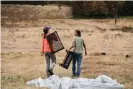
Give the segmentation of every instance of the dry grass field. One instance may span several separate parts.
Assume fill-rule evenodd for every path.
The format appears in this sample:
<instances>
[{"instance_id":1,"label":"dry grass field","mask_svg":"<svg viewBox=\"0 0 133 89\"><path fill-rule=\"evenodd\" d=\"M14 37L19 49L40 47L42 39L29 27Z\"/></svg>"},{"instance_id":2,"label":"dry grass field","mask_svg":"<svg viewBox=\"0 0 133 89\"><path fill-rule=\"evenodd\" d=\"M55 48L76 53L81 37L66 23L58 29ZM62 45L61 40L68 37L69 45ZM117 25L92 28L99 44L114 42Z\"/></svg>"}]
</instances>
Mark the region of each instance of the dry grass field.
<instances>
[{"instance_id":1,"label":"dry grass field","mask_svg":"<svg viewBox=\"0 0 133 89\"><path fill-rule=\"evenodd\" d=\"M83 57L82 66L82 70L81 77L91 78L95 78L99 75L105 74L106 75L111 77L116 80L120 83L124 85L124 89L133 89L133 19L118 19L118 24L116 25L114 24L114 20L112 19L56 19L40 19L36 21L27 20L19 21L8 20L3 17L2 15L1 38L1 45L2 50L1 57L2 57L1 64L1 82L2 86L1 89L44 89L46 88L42 88L30 86L26 86L26 81L34 79L39 77L46 78L45 69L45 61L44 57L40 55L41 45L41 38L42 28L47 25L52 26L51 32L56 31L57 31L65 48L66 49L70 47L72 43L74 30L78 29L82 31L82 36L84 39L87 46L88 55ZM55 74L60 76L60 77L64 76L68 76L71 77L71 64L68 70L62 68L58 66L58 63L62 62L65 56L66 55L65 50L63 50L57 53L56 54L57 60L57 64L54 70ZM105 52L105 55L100 54ZM16 16L12 19L17 18Z\"/></svg>"}]
</instances>

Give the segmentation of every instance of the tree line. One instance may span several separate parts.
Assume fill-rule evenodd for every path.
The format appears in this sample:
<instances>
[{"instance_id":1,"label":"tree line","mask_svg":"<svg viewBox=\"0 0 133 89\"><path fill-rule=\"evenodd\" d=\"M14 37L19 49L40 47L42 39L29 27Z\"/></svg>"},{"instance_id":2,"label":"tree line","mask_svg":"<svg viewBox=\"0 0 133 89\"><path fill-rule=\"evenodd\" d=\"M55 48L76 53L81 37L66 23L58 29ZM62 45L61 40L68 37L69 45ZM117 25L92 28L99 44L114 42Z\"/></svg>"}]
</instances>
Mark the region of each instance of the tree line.
<instances>
[{"instance_id":1,"label":"tree line","mask_svg":"<svg viewBox=\"0 0 133 89\"><path fill-rule=\"evenodd\" d=\"M79 18L81 17L88 18L86 17L90 18L101 17L105 18L122 16L133 16L133 1L3 1L0 3L5 4L25 4L40 5L56 4L60 7L59 8L63 5L67 5L72 7L73 11L73 16L75 17L79 17Z\"/></svg>"}]
</instances>

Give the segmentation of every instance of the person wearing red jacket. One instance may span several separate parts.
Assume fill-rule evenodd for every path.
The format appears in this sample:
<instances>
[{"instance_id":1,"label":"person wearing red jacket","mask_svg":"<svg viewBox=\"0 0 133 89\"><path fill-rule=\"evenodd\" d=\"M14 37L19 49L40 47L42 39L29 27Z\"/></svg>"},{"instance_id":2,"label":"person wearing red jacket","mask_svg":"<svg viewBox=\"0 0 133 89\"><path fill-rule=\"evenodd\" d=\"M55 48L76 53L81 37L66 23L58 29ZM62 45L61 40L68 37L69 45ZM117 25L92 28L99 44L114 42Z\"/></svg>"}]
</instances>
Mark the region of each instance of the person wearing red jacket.
<instances>
[{"instance_id":1,"label":"person wearing red jacket","mask_svg":"<svg viewBox=\"0 0 133 89\"><path fill-rule=\"evenodd\" d=\"M51 49L47 39L46 38L49 33L49 30L52 28L47 26L43 28L43 32L44 32L42 40L42 46L41 55L44 55L46 60L46 71L47 77L51 77L49 76L53 75L53 70L56 62L56 58L54 54L52 53L52 49ZM51 61L53 62L50 62ZM52 63L52 64L51 65L51 63Z\"/></svg>"}]
</instances>

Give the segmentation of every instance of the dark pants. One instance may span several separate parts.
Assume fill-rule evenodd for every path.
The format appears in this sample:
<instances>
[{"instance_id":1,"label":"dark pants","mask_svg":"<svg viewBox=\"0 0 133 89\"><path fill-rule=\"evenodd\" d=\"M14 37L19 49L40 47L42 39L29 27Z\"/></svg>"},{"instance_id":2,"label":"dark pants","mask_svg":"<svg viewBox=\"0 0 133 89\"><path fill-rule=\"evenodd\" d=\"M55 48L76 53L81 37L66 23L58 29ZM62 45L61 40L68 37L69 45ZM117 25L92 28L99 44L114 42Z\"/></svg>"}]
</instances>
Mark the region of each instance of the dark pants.
<instances>
[{"instance_id":1,"label":"dark pants","mask_svg":"<svg viewBox=\"0 0 133 89\"><path fill-rule=\"evenodd\" d=\"M74 76L78 76L79 77L80 76L80 72L81 72L82 53L75 53L75 52L73 53L73 63L72 63L72 71ZM76 64L77 64L77 67L76 67ZM77 62L77 63L76 63Z\"/></svg>"},{"instance_id":2,"label":"dark pants","mask_svg":"<svg viewBox=\"0 0 133 89\"><path fill-rule=\"evenodd\" d=\"M53 69L50 68L50 64L51 66L50 61L52 61L52 63L56 63L56 59L55 55L50 52L45 52L46 64L46 71L47 77L50 77L51 73L50 74L49 70L53 72Z\"/></svg>"}]
</instances>

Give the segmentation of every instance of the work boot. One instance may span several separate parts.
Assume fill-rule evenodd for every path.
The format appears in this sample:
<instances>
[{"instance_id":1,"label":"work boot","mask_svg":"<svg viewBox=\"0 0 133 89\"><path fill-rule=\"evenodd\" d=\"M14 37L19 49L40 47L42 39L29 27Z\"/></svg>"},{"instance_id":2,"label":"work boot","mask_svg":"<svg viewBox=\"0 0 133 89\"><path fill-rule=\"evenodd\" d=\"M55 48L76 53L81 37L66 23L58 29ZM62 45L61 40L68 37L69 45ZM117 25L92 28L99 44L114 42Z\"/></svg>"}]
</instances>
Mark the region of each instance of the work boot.
<instances>
[{"instance_id":1,"label":"work boot","mask_svg":"<svg viewBox=\"0 0 133 89\"><path fill-rule=\"evenodd\" d=\"M48 70L48 72L51 74L49 75L53 75L54 74L52 70Z\"/></svg>"}]
</instances>

